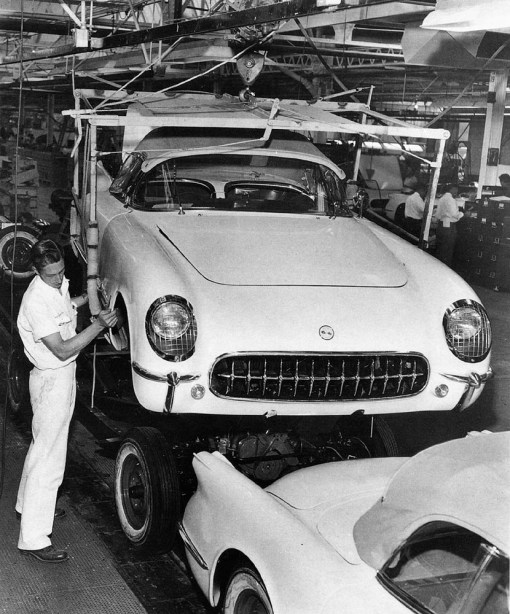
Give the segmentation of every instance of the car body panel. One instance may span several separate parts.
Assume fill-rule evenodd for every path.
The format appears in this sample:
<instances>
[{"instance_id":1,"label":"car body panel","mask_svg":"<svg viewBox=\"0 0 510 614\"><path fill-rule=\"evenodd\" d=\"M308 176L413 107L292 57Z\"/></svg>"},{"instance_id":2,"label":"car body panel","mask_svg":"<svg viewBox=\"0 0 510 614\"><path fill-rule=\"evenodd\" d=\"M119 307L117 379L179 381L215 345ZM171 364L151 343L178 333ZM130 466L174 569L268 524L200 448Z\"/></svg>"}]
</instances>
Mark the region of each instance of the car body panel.
<instances>
[{"instance_id":1,"label":"car body panel","mask_svg":"<svg viewBox=\"0 0 510 614\"><path fill-rule=\"evenodd\" d=\"M433 520L443 519L465 527L478 533L504 552L510 552L510 483L508 479L508 470L510 466L510 432L473 436L450 442L446 445L429 448L416 455L396 473L381 499L358 521L354 534L362 558L372 566L380 567L397 545L409 536L417 525ZM459 492L467 488L461 509L459 505ZM423 488L416 488L418 482Z\"/></svg>"},{"instance_id":2,"label":"car body panel","mask_svg":"<svg viewBox=\"0 0 510 614\"><path fill-rule=\"evenodd\" d=\"M184 511L181 533L200 555L204 564L200 567L188 546L186 550L189 564L200 586L213 605L219 600L219 578L215 576L216 566L229 551L241 552L258 571L268 592L275 614L311 614L347 611L351 614L397 614L411 611L375 579L376 571L413 530L434 518L444 518L442 509L446 497L450 509L455 508L449 519L483 536L494 536L492 521L497 514L499 528L507 521L510 513L508 479L500 496L502 473L508 470L510 436L509 432L474 436L437 445L412 458L383 458L332 463L299 470L281 478L263 490L236 471L219 453L202 452L196 455L193 465L198 479L198 487ZM387 495L408 512L401 516L391 515L398 528L388 541L379 510L385 506ZM481 487L495 508L492 515L472 514L477 501L471 493ZM421 502L425 502L430 514L423 515ZM499 548L509 544L496 536ZM439 481L433 470L442 467Z\"/></svg>"},{"instance_id":3,"label":"car body panel","mask_svg":"<svg viewBox=\"0 0 510 614\"><path fill-rule=\"evenodd\" d=\"M355 283L351 271L358 270L359 285L336 286L295 280L284 285L240 285L257 268L262 272L259 282L271 279L271 271L280 272L280 262L269 263L272 251L263 256L263 266L254 258L233 257L233 267L238 285L212 283L201 275L180 250L176 248L149 223L140 224L140 212L128 211L112 218L102 236L100 275L104 292L112 301L121 293L128 309L131 330L144 330L146 313L153 301L164 295L181 295L193 305L199 326L195 355L183 363L168 363L153 352L144 335L131 336L132 359L154 373L199 374L198 382L209 388L209 371L214 360L223 354L237 352L297 352L305 348L309 352L393 352L412 351L426 355L431 364L431 375L428 392L411 398L398 398L391 401L353 402L333 405L329 402L311 405L307 403L276 403L284 414L351 413L361 408L370 413L428 410L432 402L435 409L451 409L464 392L464 384L448 382L452 394L441 400L433 396L434 387L446 381L440 374L451 372L466 375L473 371L485 373L489 360L474 365L459 362L447 348L441 325L444 310L456 299L477 297L463 280L447 273L451 284L438 287L435 280L447 272L446 267L419 250L408 250L391 235L364 220L318 218L310 223L323 228L316 234L337 235L336 226L355 225L366 233L369 228L374 246L380 243L394 276L393 283L400 283L405 272L407 282L400 287L367 286L360 268L369 279L373 261L362 263L354 256L355 268L348 259L342 267L332 267L325 259L323 268L314 265L308 270L333 281ZM267 411L267 402L223 400L207 394L205 400L195 401L190 396L191 384L182 383L175 391L174 411L261 415ZM167 392L165 383L158 384L134 375L135 390L142 405L155 411L162 411ZM325 341L318 334L322 325L330 325L336 333L332 340ZM218 236L215 252L228 251L232 246ZM398 334L391 326L398 303ZM209 217L205 211L201 221L219 221L215 214ZM299 253L300 243L295 239L293 248ZM238 228L251 232L251 223ZM182 233L183 252L188 246ZM435 285L435 292L432 296L427 289ZM302 266L302 278L306 279L306 267ZM236 243L241 250L243 241L237 238ZM137 292L136 287L145 288L143 293ZM290 216L289 225L297 221Z\"/></svg>"},{"instance_id":4,"label":"car body panel","mask_svg":"<svg viewBox=\"0 0 510 614\"><path fill-rule=\"evenodd\" d=\"M148 220L157 238L157 229L171 240L171 244L188 260L201 275L210 281L226 285L253 286L355 286L396 287L403 286L407 279L404 267L379 241L354 219L342 219L342 223L332 224L324 223L325 219L318 217L314 223L298 215L276 214L263 217L255 213L232 215L188 212L185 216L154 215L158 218ZM358 244L364 244L363 255L357 250ZM341 266L332 266L331 262L342 262ZM193 242L188 241L190 236L195 237ZM310 262L316 263L312 269ZM140 220L141 227L145 220Z\"/></svg>"}]
</instances>

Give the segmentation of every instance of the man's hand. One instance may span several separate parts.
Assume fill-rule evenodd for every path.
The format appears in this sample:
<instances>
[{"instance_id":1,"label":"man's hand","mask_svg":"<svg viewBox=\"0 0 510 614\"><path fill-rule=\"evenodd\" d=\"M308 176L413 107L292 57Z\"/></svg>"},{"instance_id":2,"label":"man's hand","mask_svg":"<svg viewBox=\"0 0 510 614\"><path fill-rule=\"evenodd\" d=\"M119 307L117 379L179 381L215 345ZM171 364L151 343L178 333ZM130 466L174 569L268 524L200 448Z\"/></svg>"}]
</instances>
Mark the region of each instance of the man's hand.
<instances>
[{"instance_id":1,"label":"man's hand","mask_svg":"<svg viewBox=\"0 0 510 614\"><path fill-rule=\"evenodd\" d=\"M97 316L97 320L101 326L106 328L110 328L114 327L117 323L118 319L116 310L101 310Z\"/></svg>"},{"instance_id":2,"label":"man's hand","mask_svg":"<svg viewBox=\"0 0 510 614\"><path fill-rule=\"evenodd\" d=\"M62 339L60 332L56 332L41 339L44 344L59 360L64 361L74 357L101 333L104 328L110 328L116 325L118 320L117 314L117 310L101 310L92 325L85 328L78 334L66 340Z\"/></svg>"}]
</instances>

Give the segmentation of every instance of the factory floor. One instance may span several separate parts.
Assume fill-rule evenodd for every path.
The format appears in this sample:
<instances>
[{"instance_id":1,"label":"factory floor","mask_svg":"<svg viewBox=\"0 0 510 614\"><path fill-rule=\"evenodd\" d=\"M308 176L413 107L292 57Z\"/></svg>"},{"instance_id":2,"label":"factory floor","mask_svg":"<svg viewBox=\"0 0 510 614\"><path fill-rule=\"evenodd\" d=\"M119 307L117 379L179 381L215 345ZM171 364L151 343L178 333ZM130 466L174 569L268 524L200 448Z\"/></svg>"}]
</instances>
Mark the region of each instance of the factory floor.
<instances>
[{"instance_id":1,"label":"factory floor","mask_svg":"<svg viewBox=\"0 0 510 614\"><path fill-rule=\"evenodd\" d=\"M6 420L5 443L2 449L3 487L0 503L0 612L11 614L69 614L106 613L133 614L152 613L201 614L207 612L206 604L185 570L182 553L177 552L161 555L144 555L134 550L124 537L117 519L112 489L113 484L115 449L89 431L78 418L74 422L70 438L67 468L58 503L66 512L65 516L54 521L52 540L54 547L68 551L69 561L57 564L41 563L33 558L20 555L17 548L19 525L14 509L19 479L30 440L30 421L24 416L8 416Z\"/></svg>"},{"instance_id":2,"label":"factory floor","mask_svg":"<svg viewBox=\"0 0 510 614\"><path fill-rule=\"evenodd\" d=\"M45 564L19 554L17 547L19 524L14 512L16 492L23 462L30 440L30 417L22 413L13 415L2 410L1 422L3 438L1 458L2 487L0 505L0 583L2 590L0 612L12 614L152 613L204 614L211 611L187 572L180 543L172 553L161 555L142 555L127 542L118 524L113 495L113 480L116 446L85 408L78 406L70 438L68 463L59 503L67 512L64 518L55 520L52 539L55 547L69 551L69 561L56 565ZM390 416L387 420L394 431L402 455L409 455L435 443L463 435L470 430L510 430L510 294L475 287L491 318L494 336L492 365L496 374L475 404L463 413ZM9 343L0 333L0 370L5 374ZM0 378L1 409L6 405L5 376Z\"/></svg>"}]
</instances>

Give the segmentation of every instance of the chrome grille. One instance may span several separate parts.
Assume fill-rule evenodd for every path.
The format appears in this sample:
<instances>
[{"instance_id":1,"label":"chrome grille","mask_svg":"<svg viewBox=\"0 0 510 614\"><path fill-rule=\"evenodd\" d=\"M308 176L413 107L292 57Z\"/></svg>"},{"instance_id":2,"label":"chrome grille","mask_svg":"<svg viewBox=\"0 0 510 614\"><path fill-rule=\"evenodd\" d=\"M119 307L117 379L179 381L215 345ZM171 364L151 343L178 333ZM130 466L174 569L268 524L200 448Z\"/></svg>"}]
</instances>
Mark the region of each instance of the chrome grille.
<instances>
[{"instance_id":1,"label":"chrome grille","mask_svg":"<svg viewBox=\"0 0 510 614\"><path fill-rule=\"evenodd\" d=\"M428 361L421 354L304 354L300 355L290 354L239 354L222 356L214 364L211 375L210 388L217 396L230 398L290 401L346 401L360 399L377 399L402 397L418 394L427 384L429 373Z\"/></svg>"}]
</instances>

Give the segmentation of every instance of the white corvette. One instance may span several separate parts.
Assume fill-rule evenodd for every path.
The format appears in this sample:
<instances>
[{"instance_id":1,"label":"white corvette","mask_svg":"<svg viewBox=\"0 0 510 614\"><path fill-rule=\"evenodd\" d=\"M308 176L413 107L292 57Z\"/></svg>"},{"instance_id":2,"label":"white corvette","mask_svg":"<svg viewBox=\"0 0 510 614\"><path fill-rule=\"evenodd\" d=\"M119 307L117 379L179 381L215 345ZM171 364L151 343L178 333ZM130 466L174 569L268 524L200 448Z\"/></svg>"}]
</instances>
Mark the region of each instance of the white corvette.
<instances>
[{"instance_id":1,"label":"white corvette","mask_svg":"<svg viewBox=\"0 0 510 614\"><path fill-rule=\"evenodd\" d=\"M180 529L193 575L212 606L220 605L224 614L372 614L509 614L508 573L510 498L508 471L510 460L510 432L475 435L438 445L409 458L368 459L326 464L299 470L262 489L240 474L222 455L202 452L195 457L194 468L198 478L198 488L188 504Z\"/></svg>"},{"instance_id":2,"label":"white corvette","mask_svg":"<svg viewBox=\"0 0 510 614\"><path fill-rule=\"evenodd\" d=\"M359 410L369 414L448 410L466 407L477 398L489 373L490 327L486 312L472 289L446 266L372 223L354 216L345 203L343 173L302 136L275 132L266 145L253 146L254 133L210 131L208 135L162 128L143 138L113 183L100 191L97 212L99 232L99 278L104 301L125 313L125 335L113 342L129 344L135 393L142 406L153 412L258 416L350 415ZM242 143L223 153L225 144Z\"/></svg>"}]
</instances>

